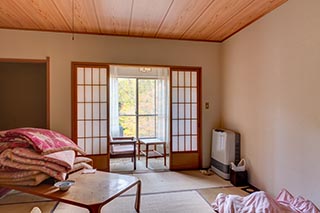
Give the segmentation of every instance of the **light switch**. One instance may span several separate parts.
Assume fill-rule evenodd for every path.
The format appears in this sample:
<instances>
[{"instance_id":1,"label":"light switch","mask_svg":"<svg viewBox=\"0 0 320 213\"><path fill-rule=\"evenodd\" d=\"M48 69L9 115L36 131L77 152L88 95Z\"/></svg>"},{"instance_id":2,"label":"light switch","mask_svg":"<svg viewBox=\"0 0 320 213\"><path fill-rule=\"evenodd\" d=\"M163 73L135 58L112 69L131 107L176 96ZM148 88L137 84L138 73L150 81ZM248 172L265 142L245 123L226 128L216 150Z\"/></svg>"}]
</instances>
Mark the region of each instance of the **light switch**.
<instances>
[{"instance_id":1,"label":"light switch","mask_svg":"<svg viewBox=\"0 0 320 213\"><path fill-rule=\"evenodd\" d=\"M209 102L206 102L205 105L205 109L209 109Z\"/></svg>"}]
</instances>

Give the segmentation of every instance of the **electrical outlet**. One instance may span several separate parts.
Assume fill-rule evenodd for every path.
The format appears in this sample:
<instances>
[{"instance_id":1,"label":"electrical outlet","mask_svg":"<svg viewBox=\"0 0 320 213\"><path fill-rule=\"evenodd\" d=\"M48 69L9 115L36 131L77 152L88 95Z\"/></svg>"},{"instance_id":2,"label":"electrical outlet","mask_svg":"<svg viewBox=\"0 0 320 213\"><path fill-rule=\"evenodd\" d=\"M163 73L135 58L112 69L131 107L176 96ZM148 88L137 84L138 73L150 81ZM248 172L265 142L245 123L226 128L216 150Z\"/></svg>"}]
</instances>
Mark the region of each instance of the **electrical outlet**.
<instances>
[{"instance_id":1,"label":"electrical outlet","mask_svg":"<svg viewBox=\"0 0 320 213\"><path fill-rule=\"evenodd\" d=\"M209 102L206 102L205 105L205 109L209 109Z\"/></svg>"}]
</instances>

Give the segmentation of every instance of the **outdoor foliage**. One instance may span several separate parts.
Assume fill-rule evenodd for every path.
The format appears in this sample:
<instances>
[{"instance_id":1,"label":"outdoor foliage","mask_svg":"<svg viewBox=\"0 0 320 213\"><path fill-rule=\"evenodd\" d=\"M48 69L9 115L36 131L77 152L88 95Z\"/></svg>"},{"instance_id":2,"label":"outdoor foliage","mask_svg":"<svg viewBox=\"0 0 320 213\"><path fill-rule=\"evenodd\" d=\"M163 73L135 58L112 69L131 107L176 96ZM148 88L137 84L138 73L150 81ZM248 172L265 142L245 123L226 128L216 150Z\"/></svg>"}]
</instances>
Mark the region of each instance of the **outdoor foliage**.
<instances>
[{"instance_id":1,"label":"outdoor foliage","mask_svg":"<svg viewBox=\"0 0 320 213\"><path fill-rule=\"evenodd\" d=\"M155 84L156 80L152 79L146 79L124 78L118 78L119 86L119 119L120 125L123 129L123 136L136 136L136 123L138 118L139 137L151 137L155 136L155 123L156 119L155 112L156 114L155 101ZM137 97L138 93L138 103L136 103ZM138 86L138 92L137 89L137 84Z\"/></svg>"}]
</instances>

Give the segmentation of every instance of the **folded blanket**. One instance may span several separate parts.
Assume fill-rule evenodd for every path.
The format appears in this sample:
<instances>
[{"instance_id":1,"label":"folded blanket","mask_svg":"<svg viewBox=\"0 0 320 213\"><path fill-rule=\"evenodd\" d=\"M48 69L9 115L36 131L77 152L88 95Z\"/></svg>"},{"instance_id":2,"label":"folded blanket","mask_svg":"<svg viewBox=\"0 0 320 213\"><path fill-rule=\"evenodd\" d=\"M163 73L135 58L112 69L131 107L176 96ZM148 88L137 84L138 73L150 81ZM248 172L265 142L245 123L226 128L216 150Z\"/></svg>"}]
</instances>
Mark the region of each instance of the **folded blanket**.
<instances>
[{"instance_id":1,"label":"folded blanket","mask_svg":"<svg viewBox=\"0 0 320 213\"><path fill-rule=\"evenodd\" d=\"M85 152L80 148L71 140L67 137L57 132L50 130L46 129L34 128L16 128L18 129L13 129L5 131L0 131L0 143L14 142L16 146L21 146L25 147L28 143L38 152L44 155L47 154L59 151L68 150L73 150L85 155Z\"/></svg>"},{"instance_id":2,"label":"folded blanket","mask_svg":"<svg viewBox=\"0 0 320 213\"><path fill-rule=\"evenodd\" d=\"M58 164L47 161L43 158L35 159L29 158L25 156L22 156L24 157L18 155L13 151L16 149L7 149L1 153L0 156L2 158L7 158L15 162L24 164L33 165L44 166L50 169L52 169L59 172L64 172L65 174L68 170L68 169ZM34 155L39 155L41 158L42 156L34 152ZM32 152L31 149L30 152Z\"/></svg>"},{"instance_id":3,"label":"folded blanket","mask_svg":"<svg viewBox=\"0 0 320 213\"><path fill-rule=\"evenodd\" d=\"M69 150L61 151L45 155L42 155L29 148L24 148L16 147L18 148L11 149L14 155L22 157L26 159L32 159L50 162L57 164L66 168L67 169L71 169L74 163L75 157L75 152L71 150Z\"/></svg>"},{"instance_id":4,"label":"folded blanket","mask_svg":"<svg viewBox=\"0 0 320 213\"><path fill-rule=\"evenodd\" d=\"M14 178L20 178L28 176L35 175L41 173L40 171L33 171L23 170L20 170L16 171L1 171L0 174L0 179L9 178L13 179Z\"/></svg>"},{"instance_id":5,"label":"folded blanket","mask_svg":"<svg viewBox=\"0 0 320 213\"><path fill-rule=\"evenodd\" d=\"M48 174L40 173L38 174L32 175L25 177L21 178L3 179L0 178L0 184L11 185L18 185L31 186L35 186L39 184L45 180L49 178Z\"/></svg>"},{"instance_id":6,"label":"folded blanket","mask_svg":"<svg viewBox=\"0 0 320 213\"><path fill-rule=\"evenodd\" d=\"M22 163L12 160L7 156L10 155L10 150L4 150L0 155L0 164L7 167L23 170L40 171L47 174L52 177L53 177L58 180L65 180L66 176L66 173L57 171L42 165L35 165Z\"/></svg>"}]
</instances>

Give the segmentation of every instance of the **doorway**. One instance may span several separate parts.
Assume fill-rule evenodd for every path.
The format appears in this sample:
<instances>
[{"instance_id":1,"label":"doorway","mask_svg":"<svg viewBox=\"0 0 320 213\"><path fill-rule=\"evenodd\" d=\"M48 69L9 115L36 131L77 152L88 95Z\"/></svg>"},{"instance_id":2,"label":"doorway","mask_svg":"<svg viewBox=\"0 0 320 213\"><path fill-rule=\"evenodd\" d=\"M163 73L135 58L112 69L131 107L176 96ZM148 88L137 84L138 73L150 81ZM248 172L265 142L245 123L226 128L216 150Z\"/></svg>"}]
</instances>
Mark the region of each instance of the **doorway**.
<instances>
[{"instance_id":1,"label":"doorway","mask_svg":"<svg viewBox=\"0 0 320 213\"><path fill-rule=\"evenodd\" d=\"M166 143L166 154L170 157L168 166L162 165L162 169L178 170L187 169L196 169L201 168L201 67L184 67L123 65L88 63L78 63L73 63L72 87L73 91L72 111L73 119L72 137L87 153L94 161L94 167L102 170L113 171L110 167L110 138L127 136L134 137L138 140L143 139L140 149L145 150L145 139L156 139ZM142 162L144 169L148 169L148 164L145 159L137 162ZM165 149L159 146L156 151L163 153ZM160 158L161 163L165 160Z\"/></svg>"}]
</instances>

